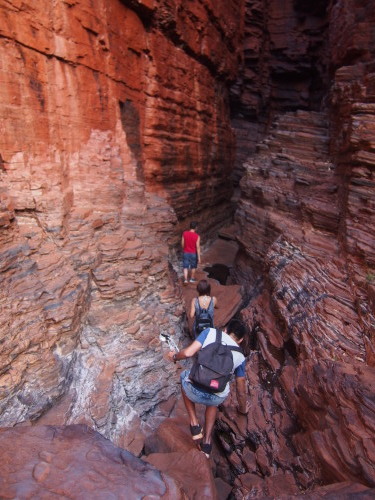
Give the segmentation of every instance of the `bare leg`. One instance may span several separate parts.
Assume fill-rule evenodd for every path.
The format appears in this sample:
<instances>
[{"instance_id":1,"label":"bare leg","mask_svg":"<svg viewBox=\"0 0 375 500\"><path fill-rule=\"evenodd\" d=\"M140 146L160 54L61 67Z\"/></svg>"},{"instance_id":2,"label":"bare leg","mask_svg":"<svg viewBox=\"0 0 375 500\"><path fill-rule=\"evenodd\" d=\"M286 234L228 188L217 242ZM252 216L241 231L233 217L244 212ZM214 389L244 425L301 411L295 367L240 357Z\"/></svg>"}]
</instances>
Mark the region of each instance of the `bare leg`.
<instances>
[{"instance_id":1,"label":"bare leg","mask_svg":"<svg viewBox=\"0 0 375 500\"><path fill-rule=\"evenodd\" d=\"M196 270L197 269L193 268L191 270L191 279L194 279L195 278L195 274Z\"/></svg>"},{"instance_id":2,"label":"bare leg","mask_svg":"<svg viewBox=\"0 0 375 500\"><path fill-rule=\"evenodd\" d=\"M184 279L186 281L188 281L188 269L186 268L183 269Z\"/></svg>"},{"instance_id":3,"label":"bare leg","mask_svg":"<svg viewBox=\"0 0 375 500\"><path fill-rule=\"evenodd\" d=\"M185 406L189 416L190 421L190 425L194 426L199 425L199 422L196 414L195 405L186 395L183 389L181 390Z\"/></svg>"},{"instance_id":4,"label":"bare leg","mask_svg":"<svg viewBox=\"0 0 375 500\"><path fill-rule=\"evenodd\" d=\"M215 406L207 406L205 412L205 417L204 438L204 443L212 444L211 443L212 431L215 423L217 411L217 407Z\"/></svg>"}]
</instances>

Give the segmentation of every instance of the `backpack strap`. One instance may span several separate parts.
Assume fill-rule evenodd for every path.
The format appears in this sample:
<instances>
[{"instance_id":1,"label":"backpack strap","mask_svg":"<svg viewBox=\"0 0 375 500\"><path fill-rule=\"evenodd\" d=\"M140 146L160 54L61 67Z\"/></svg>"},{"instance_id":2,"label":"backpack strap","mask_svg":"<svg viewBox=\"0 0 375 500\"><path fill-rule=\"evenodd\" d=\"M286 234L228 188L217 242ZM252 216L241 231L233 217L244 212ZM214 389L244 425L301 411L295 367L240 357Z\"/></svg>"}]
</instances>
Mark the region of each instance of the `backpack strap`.
<instances>
[{"instance_id":1,"label":"backpack strap","mask_svg":"<svg viewBox=\"0 0 375 500\"><path fill-rule=\"evenodd\" d=\"M227 347L229 347L232 351L236 351L241 353L242 355L243 353L243 352L240 346L233 346L227 345Z\"/></svg>"},{"instance_id":2,"label":"backpack strap","mask_svg":"<svg viewBox=\"0 0 375 500\"><path fill-rule=\"evenodd\" d=\"M216 328L216 336L215 343L217 343L221 344L222 338L222 332L221 330Z\"/></svg>"},{"instance_id":3,"label":"backpack strap","mask_svg":"<svg viewBox=\"0 0 375 500\"><path fill-rule=\"evenodd\" d=\"M202 309L199 302L199 298L194 299L196 300L196 304L198 305L198 315L202 310Z\"/></svg>"}]
</instances>

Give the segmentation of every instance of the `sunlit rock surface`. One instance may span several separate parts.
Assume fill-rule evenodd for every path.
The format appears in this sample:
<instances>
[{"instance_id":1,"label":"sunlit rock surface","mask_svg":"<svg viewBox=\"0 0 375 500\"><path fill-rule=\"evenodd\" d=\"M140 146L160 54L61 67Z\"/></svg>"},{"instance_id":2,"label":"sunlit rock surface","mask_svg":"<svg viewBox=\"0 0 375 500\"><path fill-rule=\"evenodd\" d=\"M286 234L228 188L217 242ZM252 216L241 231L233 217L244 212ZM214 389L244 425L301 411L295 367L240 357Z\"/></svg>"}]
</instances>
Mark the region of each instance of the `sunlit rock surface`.
<instances>
[{"instance_id":1,"label":"sunlit rock surface","mask_svg":"<svg viewBox=\"0 0 375 500\"><path fill-rule=\"evenodd\" d=\"M130 444L124 431L140 427L140 419L177 391L169 381L173 368L162 359L159 331L168 331L179 339L184 327L184 311L171 259L178 269L174 248L191 217L201 221L202 245L232 213L229 207L231 188L227 181L234 152L234 137L229 121L227 81L234 78L240 52L242 1L218 2L144 1L15 1L3 2L0 8L1 81L0 98L1 133L0 148L0 262L1 278L0 423L7 426L41 418L48 424L86 423L121 445Z\"/></svg>"},{"instance_id":2,"label":"sunlit rock surface","mask_svg":"<svg viewBox=\"0 0 375 500\"><path fill-rule=\"evenodd\" d=\"M1 81L0 96L0 310L0 425L85 423L139 457L145 452L160 471L168 469L185 494L212 496L233 494L235 498L281 498L293 495L309 498L371 498L374 486L374 282L374 80L373 5L359 0L262 2L258 0L237 1L115 0L94 2L69 0L31 2L11 0L0 6ZM232 243L239 245L231 276L228 309L216 311L220 326L243 305L242 315L254 338L247 370L251 408L248 418L237 416L234 395L221 408L212 462L208 465L192 446L183 409L169 420L178 390L178 368L164 361L158 333L169 332L181 346L185 303L196 293L192 284L183 297L178 283L178 247L181 231L191 219L199 219L204 247L231 216L231 176L240 186ZM47 455L36 465L34 481L44 481L51 471ZM22 436L38 434L48 443L47 427L15 428ZM204 471L199 479L184 473L189 464ZM155 472L157 495L165 495L165 484ZM213 284L222 304L226 303L225 289ZM237 134L236 158L233 125Z\"/></svg>"}]
</instances>

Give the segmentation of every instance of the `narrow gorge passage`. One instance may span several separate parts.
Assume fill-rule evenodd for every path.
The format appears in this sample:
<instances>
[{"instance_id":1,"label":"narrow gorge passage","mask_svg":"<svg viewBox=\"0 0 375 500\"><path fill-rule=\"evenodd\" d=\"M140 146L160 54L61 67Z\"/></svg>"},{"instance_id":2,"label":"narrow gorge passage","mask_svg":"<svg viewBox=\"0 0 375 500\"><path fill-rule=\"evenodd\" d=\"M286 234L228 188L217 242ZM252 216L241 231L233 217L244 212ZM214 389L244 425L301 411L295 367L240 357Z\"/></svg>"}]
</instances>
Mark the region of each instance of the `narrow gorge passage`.
<instances>
[{"instance_id":1,"label":"narrow gorge passage","mask_svg":"<svg viewBox=\"0 0 375 500\"><path fill-rule=\"evenodd\" d=\"M156 431L146 439L144 453L141 458L152 464L160 470L167 473L182 484L189 498L211 499L216 498L224 499L228 497L232 489L234 476L230 470L230 461L227 462L227 450L221 446L220 441L229 439L222 427L222 419L225 414L219 411L218 416L218 423L220 439L215 434L213 459L207 460L203 453L197 450L197 446L191 438L189 427L189 419L181 396L177 395L177 405L170 405L171 412L163 415L163 407L156 411L158 415L163 421ZM218 328L224 327L230 319L240 312L244 299L241 286L233 283L230 274L235 262L238 248L233 231L234 227L226 227L220 232L218 238L208 246L206 245L201 257L201 262L196 272L197 283L200 279L207 279L211 286L211 295L216 297L218 306L215 310L214 323ZM190 283L184 286L180 277L179 281L185 308L185 315L189 316L191 300L197 296L196 283ZM191 359L177 363L178 369L175 381L180 387L179 374L182 370L191 366ZM188 334L180 347L190 344L193 338L192 331L192 321L188 318L187 325ZM203 405L197 405L198 414L202 424L204 417L204 409ZM237 415L236 425L244 426L246 418ZM219 272L219 276L212 276L215 270ZM228 284L219 283L219 278ZM245 346L245 352L249 354L249 349ZM229 485L227 477L232 477ZM224 281L223 272L226 278Z\"/></svg>"},{"instance_id":2,"label":"narrow gorge passage","mask_svg":"<svg viewBox=\"0 0 375 500\"><path fill-rule=\"evenodd\" d=\"M344 271L347 264L340 254L336 234L339 229L339 204L340 180L328 156L328 137L327 116L323 113L300 111L279 116L268 136L258 146L258 152L245 166L246 172L241 183L242 196L235 216L236 225L230 231L236 241L236 259L230 261L232 279L242 283L242 298L240 314L256 338L257 348L250 353L247 373L251 406L248 417L244 423L235 412L235 401L232 397L223 405L216 426L216 446L213 461L213 474L222 491L236 499L268 497L281 498L285 495L307 498L320 494L339 498L354 494L371 498L374 479L371 449L373 441L368 406L373 394L374 371L372 367L356 366L352 354L359 363L363 360L363 345L354 338L358 322L355 298L343 288L348 279ZM211 258L203 268L207 273L214 263L223 264L217 257L214 244ZM195 292L195 286L189 285L190 289L184 291L186 310ZM338 320L343 301L350 307L350 315ZM168 421L162 424L161 440L168 440ZM364 462L360 457L359 432L364 446ZM357 453L351 454L351 443L355 443ZM227 245L229 241L217 240L217 244ZM333 319L328 311L337 311ZM352 390L361 394L358 400Z\"/></svg>"},{"instance_id":3,"label":"narrow gorge passage","mask_svg":"<svg viewBox=\"0 0 375 500\"><path fill-rule=\"evenodd\" d=\"M0 497L15 499L36 498L139 500L149 498L167 500L330 499L373 499L375 482L375 11L372 0L0 0L0 457ZM247 419L237 416L233 394L222 406L215 430L215 448L210 463L192 446L178 384L179 367L164 359L166 348L159 335L167 331L181 347L190 341L186 314L196 286L181 287L180 235L193 219L198 222L205 253L198 277L223 273L212 289L219 301L215 322L221 326L235 314L247 325L251 338L247 375L250 409Z\"/></svg>"},{"instance_id":4,"label":"narrow gorge passage","mask_svg":"<svg viewBox=\"0 0 375 500\"><path fill-rule=\"evenodd\" d=\"M260 351L257 336L259 325L257 321L252 324L248 323L248 334L243 348L247 357L247 379L250 408L247 418L236 413L236 399L233 381L231 394L219 410L214 432L214 447L212 457L208 462L190 437L189 420L181 396L177 395L177 406L170 402L164 409L170 409L168 414L161 408L157 410L157 417L163 420L160 426L146 440L142 458L181 483L190 498L212 499L243 498L244 485L253 493L252 498L262 498L267 494L272 494L272 499L288 493L295 498L305 498L306 492L322 483L318 475L311 474L312 468L317 471L319 467L307 449L304 460L309 459L309 469L305 471L292 440L293 436L302 430L298 418L288 404L288 398L283 396L284 391L278 379L280 371L268 363L264 356L264 352L279 359L283 364L291 349L287 342L283 353L268 343ZM234 283L233 278L239 246L236 241L238 228L231 226L222 229L218 238L202 253L202 261L197 271L197 279L208 279L211 285L211 294L217 297L219 306L215 313L215 326L222 327L234 316L241 317L244 307L249 304L248 289ZM180 278L182 295L185 305L185 314L188 315L192 298L197 296L196 283L184 286ZM222 270L228 270L227 286L220 284L218 279L208 276L216 266L221 277ZM191 359L178 363L178 374L175 380L179 385L179 372L191 365ZM192 341L191 332L192 323L189 319L187 337L182 343L183 347ZM203 422L204 406L198 405L200 421ZM349 487L345 491L361 491L361 487ZM272 315L269 311L268 324L272 328ZM268 469L270 463L274 473L270 478ZM255 283L248 283L249 288L254 288ZM299 362L296 357L293 363Z\"/></svg>"}]
</instances>

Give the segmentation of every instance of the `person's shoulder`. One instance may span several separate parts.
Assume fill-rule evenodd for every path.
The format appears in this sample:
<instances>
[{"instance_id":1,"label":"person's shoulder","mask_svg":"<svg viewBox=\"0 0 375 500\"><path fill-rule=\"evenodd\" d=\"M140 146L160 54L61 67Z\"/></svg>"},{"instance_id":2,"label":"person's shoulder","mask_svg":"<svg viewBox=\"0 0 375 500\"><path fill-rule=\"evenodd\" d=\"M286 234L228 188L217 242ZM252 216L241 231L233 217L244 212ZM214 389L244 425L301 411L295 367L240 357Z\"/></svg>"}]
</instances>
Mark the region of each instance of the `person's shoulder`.
<instances>
[{"instance_id":1,"label":"person's shoulder","mask_svg":"<svg viewBox=\"0 0 375 500\"><path fill-rule=\"evenodd\" d=\"M216 330L212 328L207 328L201 332L196 339L199 342L203 345L203 344L207 345L215 341Z\"/></svg>"},{"instance_id":2,"label":"person's shoulder","mask_svg":"<svg viewBox=\"0 0 375 500\"><path fill-rule=\"evenodd\" d=\"M216 331L218 331L214 328L211 327L207 329L207 341L208 343L212 343L215 342L216 338Z\"/></svg>"}]
</instances>

